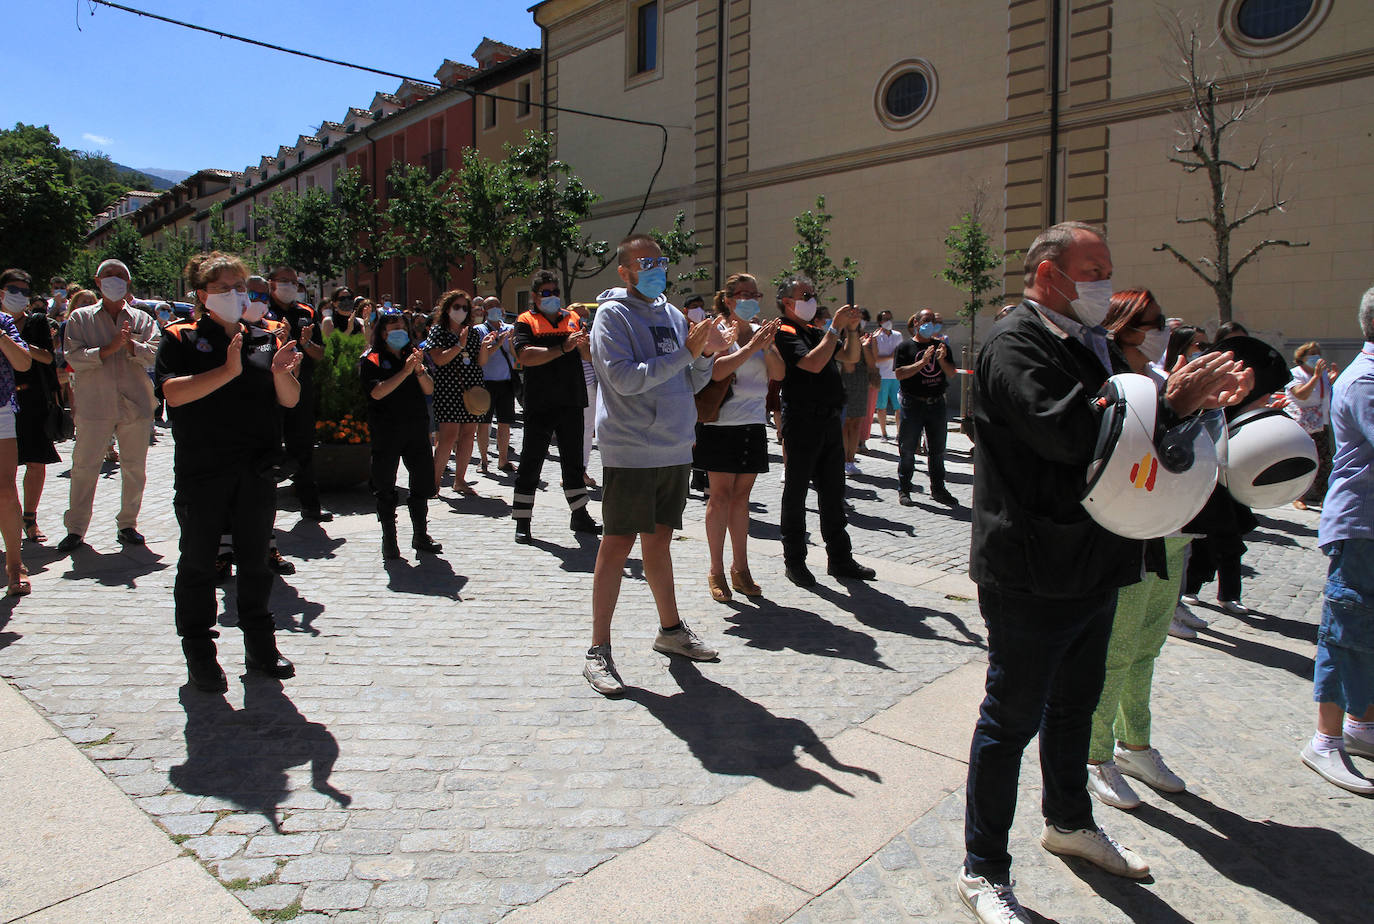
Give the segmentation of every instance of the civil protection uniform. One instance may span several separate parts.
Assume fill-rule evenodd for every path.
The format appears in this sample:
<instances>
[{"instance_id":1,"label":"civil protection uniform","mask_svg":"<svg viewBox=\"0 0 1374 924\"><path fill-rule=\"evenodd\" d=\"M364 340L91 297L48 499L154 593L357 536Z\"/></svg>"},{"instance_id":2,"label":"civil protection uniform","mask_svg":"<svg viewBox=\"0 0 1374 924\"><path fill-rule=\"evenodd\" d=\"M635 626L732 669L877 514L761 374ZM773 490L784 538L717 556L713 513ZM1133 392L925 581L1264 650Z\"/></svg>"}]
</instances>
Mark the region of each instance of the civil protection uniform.
<instances>
[{"instance_id":1,"label":"civil protection uniform","mask_svg":"<svg viewBox=\"0 0 1374 924\"><path fill-rule=\"evenodd\" d=\"M577 349L572 349L549 362L524 368L524 429L513 499L513 518L528 521L531 517L539 480L551 441L557 438L564 491L569 507L574 513L586 507L588 499L583 477L583 410L588 404L581 357ZM552 318L534 308L518 315L512 340L517 359L526 347L537 346L561 351L568 337L580 328L578 316L563 308Z\"/></svg>"},{"instance_id":2,"label":"civil protection uniform","mask_svg":"<svg viewBox=\"0 0 1374 924\"><path fill-rule=\"evenodd\" d=\"M237 583L238 624L250 654L261 663L272 663L278 657L273 639L274 622L268 606L273 577L267 563L269 541L275 516L275 483L268 469L280 459L281 410L270 365L279 346L275 331L239 322L238 332L242 334L242 374L199 400L167 409L175 442L173 507L181 530L174 598L176 627L188 659L214 657L218 606L216 596L216 560L222 528L228 523L238 566ZM198 320L172 323L164 331L154 367L158 395L168 379L201 374L224 366L232 335L207 314Z\"/></svg>"},{"instance_id":3,"label":"civil protection uniform","mask_svg":"<svg viewBox=\"0 0 1374 924\"><path fill-rule=\"evenodd\" d=\"M296 462L297 468L294 478L294 489L303 512L311 515L320 514L321 502L313 465L313 454L316 441L316 399L312 373L316 362L304 350L301 338L304 327L314 325L311 342L322 346L324 341L319 321L313 308L303 303L297 303L282 311L274 304L270 306L287 328L287 339L295 341L302 356L298 372L300 384L300 398L295 408L285 409L283 433L286 451Z\"/></svg>"},{"instance_id":4,"label":"civil protection uniform","mask_svg":"<svg viewBox=\"0 0 1374 924\"><path fill-rule=\"evenodd\" d=\"M849 561L852 552L844 504L844 451L841 416L845 403L845 393L838 362L832 357L819 372L806 372L797 364L821 342L826 332L813 324L800 325L791 319L784 319L775 336L775 345L787 366L781 388L782 416L782 438L785 451L784 484L780 517L780 530L785 562L789 565L803 565L807 556L806 535L806 494L811 483L816 486L821 533L831 563Z\"/></svg>"},{"instance_id":5,"label":"civil protection uniform","mask_svg":"<svg viewBox=\"0 0 1374 924\"><path fill-rule=\"evenodd\" d=\"M407 500L415 540L427 536L427 507L429 498L435 494L433 449L429 437L429 415L424 394L416 375L408 375L390 394L379 400L370 395L375 386L399 373L415 347L409 344L397 356L388 349L365 352L358 363L360 385L368 401L368 422L372 440L370 483L383 533L394 541L399 494L396 487L397 468L404 463L408 476L409 493Z\"/></svg>"}]
</instances>

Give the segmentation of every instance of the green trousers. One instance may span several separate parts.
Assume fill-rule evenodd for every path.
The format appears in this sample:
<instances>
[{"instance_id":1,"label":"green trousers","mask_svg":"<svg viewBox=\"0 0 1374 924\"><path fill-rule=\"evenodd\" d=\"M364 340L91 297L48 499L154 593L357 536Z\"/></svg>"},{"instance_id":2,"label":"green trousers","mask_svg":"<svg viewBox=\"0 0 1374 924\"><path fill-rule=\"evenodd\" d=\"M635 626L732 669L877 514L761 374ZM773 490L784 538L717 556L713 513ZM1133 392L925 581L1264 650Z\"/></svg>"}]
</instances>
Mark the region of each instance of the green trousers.
<instances>
[{"instance_id":1,"label":"green trousers","mask_svg":"<svg viewBox=\"0 0 1374 924\"><path fill-rule=\"evenodd\" d=\"M1150 699L1154 665L1167 637L1167 632L1178 601L1188 537L1165 538L1168 580L1149 574L1139 583L1120 590L1107 655L1104 685L1092 722L1089 759L1093 761L1112 760L1114 741L1137 746L1150 745Z\"/></svg>"}]
</instances>

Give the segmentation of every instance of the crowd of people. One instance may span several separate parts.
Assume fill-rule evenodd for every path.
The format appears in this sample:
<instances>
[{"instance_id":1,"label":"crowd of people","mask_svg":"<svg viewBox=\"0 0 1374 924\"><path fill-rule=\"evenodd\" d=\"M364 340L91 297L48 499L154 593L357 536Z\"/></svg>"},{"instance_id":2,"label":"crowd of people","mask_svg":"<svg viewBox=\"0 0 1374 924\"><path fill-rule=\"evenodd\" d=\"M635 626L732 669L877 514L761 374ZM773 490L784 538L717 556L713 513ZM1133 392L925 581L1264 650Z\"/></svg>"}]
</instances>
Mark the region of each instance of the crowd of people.
<instances>
[{"instance_id":1,"label":"crowd of people","mask_svg":"<svg viewBox=\"0 0 1374 924\"><path fill-rule=\"evenodd\" d=\"M173 505L181 530L174 613L192 686L213 693L228 689L218 658L215 588L237 570L237 616L248 669L285 679L296 669L277 647L268 602L274 577L295 571L273 541L278 484L290 480L303 517L327 523L314 473L316 390L312 375L335 331L361 335L366 345L356 363L371 435L371 479L383 561L401 557L396 511L405 500L415 553L439 555L427 511L451 467L457 495L476 497L468 466L490 474L490 427L496 423L495 469L510 480L514 541L528 544L544 464L555 443L572 532L599 536L583 676L603 695L623 693L610 631L627 559L637 541L659 621L654 650L706 661L719 654L680 618L670 544L698 471L706 494L707 590L715 601L763 594L748 560L750 491L768 468L770 422L784 454L779 521L785 577L803 589L817 583L807 564L806 495L814 488L828 575L863 581L876 574L853 557L844 494L876 415L882 439L896 428L899 504L912 506L917 457L924 454L932 501L959 506L945 485L947 390L957 371L939 314L925 308L907 318L904 337L886 309L870 331L861 307L821 308L813 279L792 274L775 291L776 316L764 319L758 277L735 271L711 300L689 299L681 312L666 296L668 261L650 236L632 235L616 251L617 285L588 303L564 304L558 275L541 269L530 280L528 308L509 323L500 299L452 289L429 311L337 290L321 306L307 304L295 269L277 265L258 275L232 254L198 254L188 265L191 311L154 309L132 298L129 267L106 259L85 291L54 278L44 299L21 268L0 275L0 511L10 595L29 594L20 542L46 542L37 518L46 468L73 427L70 492L57 551L69 554L85 543L101 462L118 458L122 486L115 538L137 546L148 447L164 404L175 442ZM1099 229L1068 222L1043 231L1027 252L1024 300L1003 309L972 370L976 456L970 570L988 632L987 692L971 742L961 899L981 921L1029 921L1012 892L1008 843L1023 749L1038 734L1045 780L1043 847L1134 879L1149 875L1148 863L1105 833L1093 819L1092 800L1126 811L1141 804L1126 776L1168 793L1187 788L1150 741L1153 667L1168 634L1188 637L1207 624L1192 612L1202 586L1215 578L1222 608L1241 615L1240 561L1254 516L1219 484L1201 514L1176 534L1141 542L1108 532L1078 503L1099 436L1097 395L1110 375L1131 372L1154 381L1162 420L1179 422L1209 408L1231 415L1282 405L1312 437L1322 464L1310 489L1294 506L1322 505L1319 543L1331 558L1316 666L1317 732L1300 757L1327 781L1353 792L1374 794L1348 755L1374 756L1374 517L1370 513L1374 460L1374 289L1358 309L1365 350L1342 375L1313 341L1298 348L1291 369L1234 323L1213 334L1168 316L1149 289L1113 290L1110 248ZM587 511L590 488L601 488L603 524ZM601 485L587 471L593 442L601 453ZM518 451L510 440L516 420L524 427Z\"/></svg>"}]
</instances>

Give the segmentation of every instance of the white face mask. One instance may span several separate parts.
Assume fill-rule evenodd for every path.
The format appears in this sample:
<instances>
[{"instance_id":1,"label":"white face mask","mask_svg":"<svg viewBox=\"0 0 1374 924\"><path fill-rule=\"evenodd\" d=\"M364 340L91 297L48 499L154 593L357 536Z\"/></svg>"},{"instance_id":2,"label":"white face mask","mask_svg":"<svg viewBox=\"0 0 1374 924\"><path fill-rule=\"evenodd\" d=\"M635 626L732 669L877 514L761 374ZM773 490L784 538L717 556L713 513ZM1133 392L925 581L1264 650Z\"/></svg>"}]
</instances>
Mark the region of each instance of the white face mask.
<instances>
[{"instance_id":1,"label":"white face mask","mask_svg":"<svg viewBox=\"0 0 1374 924\"><path fill-rule=\"evenodd\" d=\"M278 282L273 284L276 297L279 301L285 304L293 304L299 299L299 289L297 285L293 283Z\"/></svg>"},{"instance_id":2,"label":"white face mask","mask_svg":"<svg viewBox=\"0 0 1374 924\"><path fill-rule=\"evenodd\" d=\"M1111 280L1083 281L1073 280L1061 271L1057 270L1074 284L1079 296L1070 302L1080 323L1090 327L1100 326L1110 310L1110 300L1113 293L1113 285Z\"/></svg>"},{"instance_id":3,"label":"white face mask","mask_svg":"<svg viewBox=\"0 0 1374 924\"><path fill-rule=\"evenodd\" d=\"M881 322L881 328L886 332L891 332L893 328L893 322L890 320Z\"/></svg>"},{"instance_id":4,"label":"white face mask","mask_svg":"<svg viewBox=\"0 0 1374 924\"><path fill-rule=\"evenodd\" d=\"M462 325L468 316L468 311L464 309L456 309L451 309L450 314L453 325Z\"/></svg>"},{"instance_id":5,"label":"white face mask","mask_svg":"<svg viewBox=\"0 0 1374 924\"><path fill-rule=\"evenodd\" d=\"M803 300L796 300L794 306L793 310L797 317L804 322L810 322L815 316L818 308L818 304L815 298Z\"/></svg>"},{"instance_id":6,"label":"white face mask","mask_svg":"<svg viewBox=\"0 0 1374 924\"><path fill-rule=\"evenodd\" d=\"M3 305L5 310L13 314L17 314L25 310L29 301L29 297L22 294L6 293L3 299Z\"/></svg>"},{"instance_id":7,"label":"white face mask","mask_svg":"<svg viewBox=\"0 0 1374 924\"><path fill-rule=\"evenodd\" d=\"M1145 333L1144 340L1137 348L1150 362L1158 364L1162 361L1166 353L1170 334L1170 330L1166 328L1162 330L1150 330Z\"/></svg>"},{"instance_id":8,"label":"white face mask","mask_svg":"<svg viewBox=\"0 0 1374 924\"><path fill-rule=\"evenodd\" d=\"M265 313L266 307L265 302L248 300L243 308L242 315L243 319L251 323L255 323L261 320Z\"/></svg>"},{"instance_id":9,"label":"white face mask","mask_svg":"<svg viewBox=\"0 0 1374 924\"><path fill-rule=\"evenodd\" d=\"M128 291L128 282L119 277L107 276L99 280L99 287L102 294L106 299L113 301L122 300Z\"/></svg>"},{"instance_id":10,"label":"white face mask","mask_svg":"<svg viewBox=\"0 0 1374 924\"><path fill-rule=\"evenodd\" d=\"M705 315L704 309L700 308L692 308L687 311L686 315L689 320L694 323L699 322L704 319Z\"/></svg>"},{"instance_id":11,"label":"white face mask","mask_svg":"<svg viewBox=\"0 0 1374 924\"><path fill-rule=\"evenodd\" d=\"M204 301L206 309L217 318L228 323L237 323L243 315L243 306L247 295L232 290L224 293L207 293Z\"/></svg>"}]
</instances>

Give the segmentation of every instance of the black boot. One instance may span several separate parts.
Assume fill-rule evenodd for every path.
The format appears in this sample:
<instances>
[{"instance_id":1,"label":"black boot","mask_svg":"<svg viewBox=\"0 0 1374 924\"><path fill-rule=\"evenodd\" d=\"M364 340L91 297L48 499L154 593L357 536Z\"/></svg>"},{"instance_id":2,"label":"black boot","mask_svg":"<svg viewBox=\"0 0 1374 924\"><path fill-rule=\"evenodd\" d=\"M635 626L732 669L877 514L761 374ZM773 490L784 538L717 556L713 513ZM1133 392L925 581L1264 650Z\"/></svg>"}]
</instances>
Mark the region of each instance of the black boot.
<instances>
[{"instance_id":1,"label":"black boot","mask_svg":"<svg viewBox=\"0 0 1374 924\"><path fill-rule=\"evenodd\" d=\"M427 532L427 505L410 505L410 511L412 526L412 548L422 554L437 554L442 552L442 545L430 537Z\"/></svg>"},{"instance_id":2,"label":"black boot","mask_svg":"<svg viewBox=\"0 0 1374 924\"><path fill-rule=\"evenodd\" d=\"M570 522L570 529L576 532L595 534L601 534L603 528L594 521L584 506L572 512Z\"/></svg>"},{"instance_id":3,"label":"black boot","mask_svg":"<svg viewBox=\"0 0 1374 924\"><path fill-rule=\"evenodd\" d=\"M188 682L198 690L210 693L225 693L228 688L226 676L217 661L217 651L214 637L208 638L182 638L182 646L188 669Z\"/></svg>"},{"instance_id":4,"label":"black boot","mask_svg":"<svg viewBox=\"0 0 1374 924\"><path fill-rule=\"evenodd\" d=\"M245 667L250 671L255 671L276 679L285 679L295 676L295 666L280 653L276 645L274 632L270 629L243 632L245 651Z\"/></svg>"},{"instance_id":5,"label":"black boot","mask_svg":"<svg viewBox=\"0 0 1374 924\"><path fill-rule=\"evenodd\" d=\"M532 541L531 526L531 522L530 518L521 518L515 520L515 542L522 544L530 544Z\"/></svg>"},{"instance_id":6,"label":"black boot","mask_svg":"<svg viewBox=\"0 0 1374 924\"><path fill-rule=\"evenodd\" d=\"M385 505L379 504L377 514L382 532L382 559L387 560L395 560L401 557L397 536L396 509L395 505Z\"/></svg>"}]
</instances>

